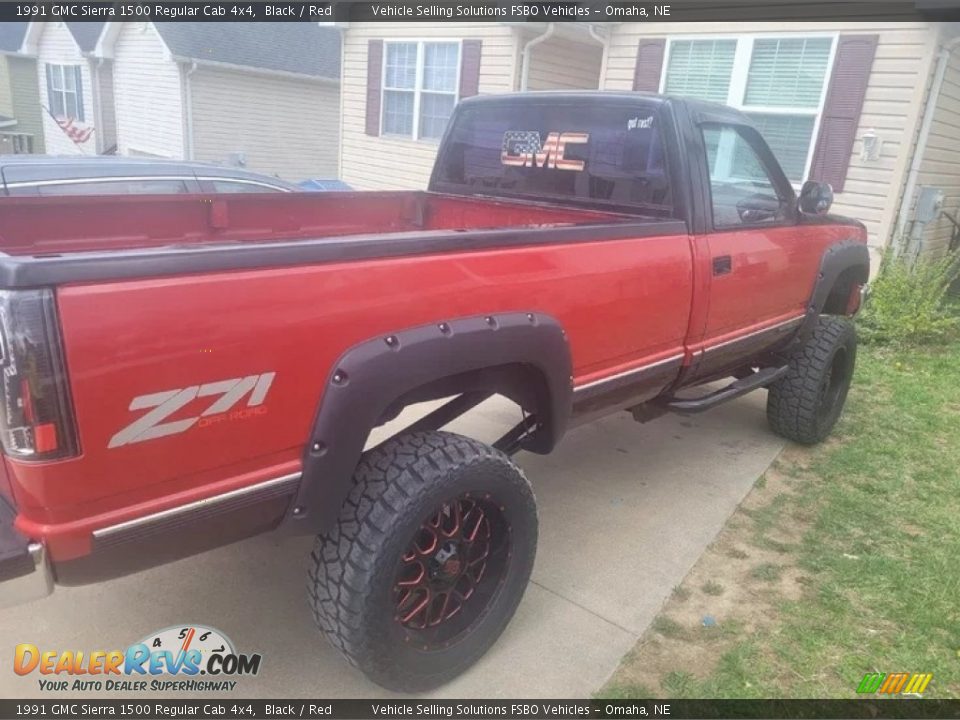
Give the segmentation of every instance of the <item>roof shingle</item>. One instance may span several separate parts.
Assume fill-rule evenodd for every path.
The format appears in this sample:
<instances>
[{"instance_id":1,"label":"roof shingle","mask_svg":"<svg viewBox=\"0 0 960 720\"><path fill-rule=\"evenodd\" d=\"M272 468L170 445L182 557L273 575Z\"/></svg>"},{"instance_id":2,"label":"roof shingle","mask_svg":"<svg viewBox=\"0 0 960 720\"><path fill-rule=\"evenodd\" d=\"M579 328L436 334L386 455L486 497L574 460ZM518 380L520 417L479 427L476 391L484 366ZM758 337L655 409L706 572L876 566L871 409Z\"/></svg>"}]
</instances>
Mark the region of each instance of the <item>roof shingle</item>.
<instances>
[{"instance_id":1,"label":"roof shingle","mask_svg":"<svg viewBox=\"0 0 960 720\"><path fill-rule=\"evenodd\" d=\"M103 28L106 23L102 22L69 22L66 23L82 52L86 53L93 51Z\"/></svg>"},{"instance_id":2,"label":"roof shingle","mask_svg":"<svg viewBox=\"0 0 960 720\"><path fill-rule=\"evenodd\" d=\"M340 32L336 28L320 26L316 23L281 22L267 23L172 22L168 23L155 23L155 27L174 56L199 62L217 62L262 69L310 75L340 80Z\"/></svg>"},{"instance_id":3,"label":"roof shingle","mask_svg":"<svg viewBox=\"0 0 960 720\"><path fill-rule=\"evenodd\" d=\"M2 22L0 25L0 51L11 52L17 52L21 47L28 23L26 22Z\"/></svg>"}]
</instances>

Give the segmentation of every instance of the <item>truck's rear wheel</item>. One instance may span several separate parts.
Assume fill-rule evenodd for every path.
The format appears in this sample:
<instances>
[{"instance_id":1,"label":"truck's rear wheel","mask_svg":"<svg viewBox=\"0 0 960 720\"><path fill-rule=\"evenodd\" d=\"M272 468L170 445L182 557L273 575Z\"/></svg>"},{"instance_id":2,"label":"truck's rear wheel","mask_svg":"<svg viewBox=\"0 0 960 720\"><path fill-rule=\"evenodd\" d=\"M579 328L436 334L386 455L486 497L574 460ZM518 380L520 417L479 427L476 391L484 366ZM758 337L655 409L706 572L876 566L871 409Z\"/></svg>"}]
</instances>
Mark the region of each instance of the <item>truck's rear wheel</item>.
<instances>
[{"instance_id":1,"label":"truck's rear wheel","mask_svg":"<svg viewBox=\"0 0 960 720\"><path fill-rule=\"evenodd\" d=\"M853 376L857 346L856 332L851 322L839 317L821 316L809 338L790 356L787 374L769 387L767 415L770 426L777 433L791 440L804 444L813 444L824 440L839 419Z\"/></svg>"},{"instance_id":2,"label":"truck's rear wheel","mask_svg":"<svg viewBox=\"0 0 960 720\"><path fill-rule=\"evenodd\" d=\"M318 537L311 558L308 589L315 620L330 642L352 663L378 684L393 690L424 691L447 682L467 669L493 644L509 622L525 590L533 564L537 537L537 514L532 490L521 471L503 453L469 438L442 432L421 432L402 435L367 453L357 469L354 486L332 531Z\"/></svg>"}]
</instances>

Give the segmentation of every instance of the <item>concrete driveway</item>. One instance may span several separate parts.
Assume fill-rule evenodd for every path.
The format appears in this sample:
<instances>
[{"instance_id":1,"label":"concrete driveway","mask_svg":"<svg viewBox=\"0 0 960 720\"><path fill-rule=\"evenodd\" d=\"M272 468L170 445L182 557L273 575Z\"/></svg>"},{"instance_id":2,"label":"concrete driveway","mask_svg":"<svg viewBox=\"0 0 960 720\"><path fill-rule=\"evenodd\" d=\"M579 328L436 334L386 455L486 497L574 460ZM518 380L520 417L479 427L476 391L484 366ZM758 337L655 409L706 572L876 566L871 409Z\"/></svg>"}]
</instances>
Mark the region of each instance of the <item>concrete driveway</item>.
<instances>
[{"instance_id":1,"label":"concrete driveway","mask_svg":"<svg viewBox=\"0 0 960 720\"><path fill-rule=\"evenodd\" d=\"M490 652L469 672L433 695L438 698L585 698L602 685L755 482L784 445L767 429L764 414L765 391L758 392L698 417L667 416L641 426L624 413L571 431L555 454L545 457L522 453L517 459L534 485L541 518L539 552L531 584L512 623ZM36 603L0 611L0 697L38 697L37 673L21 678L11 671L14 644L31 641L42 649L94 651L124 648L156 629L197 622L218 628L232 639L238 652L261 652L264 661L259 676L241 678L233 697L304 697L321 698L390 696L347 665L314 629L305 594L305 561L311 539L264 536L101 585L58 589L54 595ZM490 440L519 419L518 408L495 398L448 428Z\"/></svg>"}]
</instances>

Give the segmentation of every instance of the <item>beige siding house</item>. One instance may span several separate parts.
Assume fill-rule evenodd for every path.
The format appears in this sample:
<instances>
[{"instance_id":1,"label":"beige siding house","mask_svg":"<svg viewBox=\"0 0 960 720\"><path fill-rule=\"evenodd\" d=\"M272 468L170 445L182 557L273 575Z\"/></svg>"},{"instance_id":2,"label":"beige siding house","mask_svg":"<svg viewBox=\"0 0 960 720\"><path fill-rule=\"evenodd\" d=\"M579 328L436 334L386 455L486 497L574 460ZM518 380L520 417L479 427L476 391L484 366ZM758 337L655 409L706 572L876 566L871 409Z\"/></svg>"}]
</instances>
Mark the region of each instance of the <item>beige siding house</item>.
<instances>
[{"instance_id":1,"label":"beige siding house","mask_svg":"<svg viewBox=\"0 0 960 720\"><path fill-rule=\"evenodd\" d=\"M113 151L116 139L112 102L112 64L95 57L93 51L104 23L78 22L33 22L28 25L20 53L37 59L33 82L38 84L44 142L47 153L63 155L91 155Z\"/></svg>"},{"instance_id":2,"label":"beige siding house","mask_svg":"<svg viewBox=\"0 0 960 720\"><path fill-rule=\"evenodd\" d=\"M831 182L836 192L835 211L863 220L869 231L871 245L879 251L895 236L908 244L911 232L923 240L912 243L912 248L940 253L950 240L951 224L943 215L928 223L915 223L911 210L917 194L927 185L943 189L945 211L956 213L960 199L960 48L950 55L943 83L937 85L937 66L950 51L949 41L959 33L953 25L938 23L739 23L734 27L712 23L621 23L605 27L607 43L601 87L607 90L639 90L690 95L738 106L753 118L797 186L808 177ZM926 115L933 118L929 134L922 131Z\"/></svg>"},{"instance_id":3,"label":"beige siding house","mask_svg":"<svg viewBox=\"0 0 960 720\"><path fill-rule=\"evenodd\" d=\"M427 185L441 133L456 101L469 95L507 92L519 90L598 89L603 46L586 25L570 23L523 23L351 23L344 28L340 179L359 189L418 189Z\"/></svg>"},{"instance_id":4,"label":"beige siding house","mask_svg":"<svg viewBox=\"0 0 960 720\"><path fill-rule=\"evenodd\" d=\"M180 23L107 23L95 50L98 56L112 60L118 148L120 154L196 160L236 166L293 180L336 176L339 140L340 31L310 23Z\"/></svg>"},{"instance_id":5,"label":"beige siding house","mask_svg":"<svg viewBox=\"0 0 960 720\"><path fill-rule=\"evenodd\" d=\"M439 137L453 103L468 94L519 90L592 89L658 92L704 98L738 107L754 119L797 188L809 177L831 183L836 193L834 210L864 221L876 253L894 241L912 253L941 253L957 234L949 216L960 220L960 48L950 42L960 35L958 24L917 22L883 23L664 23L567 23L349 24L344 31L341 177L358 188L422 188L427 184Z\"/></svg>"}]
</instances>

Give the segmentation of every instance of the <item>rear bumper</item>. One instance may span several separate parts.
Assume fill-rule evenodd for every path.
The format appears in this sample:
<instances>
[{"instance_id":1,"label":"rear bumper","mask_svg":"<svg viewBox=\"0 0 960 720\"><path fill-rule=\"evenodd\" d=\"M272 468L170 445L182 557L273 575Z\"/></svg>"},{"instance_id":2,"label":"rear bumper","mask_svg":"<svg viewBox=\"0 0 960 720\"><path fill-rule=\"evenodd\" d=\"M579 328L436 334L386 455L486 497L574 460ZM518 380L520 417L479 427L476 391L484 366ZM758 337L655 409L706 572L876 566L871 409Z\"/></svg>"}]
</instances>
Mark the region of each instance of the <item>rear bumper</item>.
<instances>
[{"instance_id":1,"label":"rear bumper","mask_svg":"<svg viewBox=\"0 0 960 720\"><path fill-rule=\"evenodd\" d=\"M0 497L0 607L6 607L31 601L47 596L53 591L53 578L49 557L43 544L32 541L21 534L14 528L15 511Z\"/></svg>"}]
</instances>

